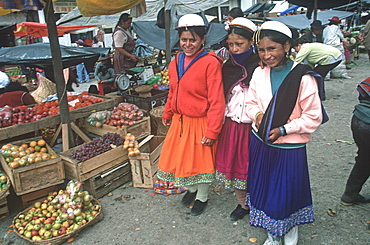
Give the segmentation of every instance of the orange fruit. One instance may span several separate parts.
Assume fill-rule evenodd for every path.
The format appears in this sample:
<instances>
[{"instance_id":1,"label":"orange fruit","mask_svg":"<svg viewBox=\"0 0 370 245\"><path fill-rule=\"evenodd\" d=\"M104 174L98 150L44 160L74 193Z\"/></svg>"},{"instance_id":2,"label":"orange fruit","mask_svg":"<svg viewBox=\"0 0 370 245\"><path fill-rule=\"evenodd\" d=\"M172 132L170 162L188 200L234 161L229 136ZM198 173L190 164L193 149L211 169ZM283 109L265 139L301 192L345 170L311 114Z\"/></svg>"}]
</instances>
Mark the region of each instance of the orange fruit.
<instances>
[{"instance_id":1,"label":"orange fruit","mask_svg":"<svg viewBox=\"0 0 370 245\"><path fill-rule=\"evenodd\" d=\"M47 153L48 152L47 148L43 147L40 149L41 154L42 153Z\"/></svg>"},{"instance_id":2,"label":"orange fruit","mask_svg":"<svg viewBox=\"0 0 370 245\"><path fill-rule=\"evenodd\" d=\"M35 152L40 152L40 151L42 147L36 145L34 148L35 148Z\"/></svg>"},{"instance_id":3,"label":"orange fruit","mask_svg":"<svg viewBox=\"0 0 370 245\"><path fill-rule=\"evenodd\" d=\"M32 141L29 143L30 147L34 147L37 146L37 142L36 141Z\"/></svg>"},{"instance_id":4,"label":"orange fruit","mask_svg":"<svg viewBox=\"0 0 370 245\"><path fill-rule=\"evenodd\" d=\"M33 147L28 147L28 148L31 152L31 153L35 152L35 148Z\"/></svg>"},{"instance_id":5,"label":"orange fruit","mask_svg":"<svg viewBox=\"0 0 370 245\"><path fill-rule=\"evenodd\" d=\"M26 148L30 147L28 145L24 143L24 144L21 145L21 147Z\"/></svg>"},{"instance_id":6,"label":"orange fruit","mask_svg":"<svg viewBox=\"0 0 370 245\"><path fill-rule=\"evenodd\" d=\"M46 144L45 140L39 140L37 143L37 145L42 147L46 145Z\"/></svg>"}]
</instances>

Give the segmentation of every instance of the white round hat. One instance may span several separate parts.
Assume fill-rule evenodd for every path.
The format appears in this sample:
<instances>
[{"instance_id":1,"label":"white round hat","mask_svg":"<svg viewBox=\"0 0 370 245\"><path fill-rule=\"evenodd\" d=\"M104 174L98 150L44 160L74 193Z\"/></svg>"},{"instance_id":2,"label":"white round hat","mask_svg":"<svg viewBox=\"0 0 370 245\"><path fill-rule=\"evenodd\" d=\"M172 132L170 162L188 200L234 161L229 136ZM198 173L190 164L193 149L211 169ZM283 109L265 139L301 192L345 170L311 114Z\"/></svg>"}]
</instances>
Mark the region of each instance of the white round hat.
<instances>
[{"instance_id":1,"label":"white round hat","mask_svg":"<svg viewBox=\"0 0 370 245\"><path fill-rule=\"evenodd\" d=\"M202 17L196 14L186 14L180 18L178 22L178 27L177 25L176 29L190 27L207 27L207 24L206 26Z\"/></svg>"},{"instance_id":2,"label":"white round hat","mask_svg":"<svg viewBox=\"0 0 370 245\"><path fill-rule=\"evenodd\" d=\"M260 30L271 30L279 32L289 37L290 38L292 38L292 33L290 29L284 24L278 21L266 21L261 25Z\"/></svg>"},{"instance_id":3,"label":"white round hat","mask_svg":"<svg viewBox=\"0 0 370 245\"><path fill-rule=\"evenodd\" d=\"M238 17L234 19L233 19L231 23L230 22L229 27L240 27L248 30L252 32L256 31L257 28L255 24L250 20L246 18L242 17Z\"/></svg>"}]
</instances>

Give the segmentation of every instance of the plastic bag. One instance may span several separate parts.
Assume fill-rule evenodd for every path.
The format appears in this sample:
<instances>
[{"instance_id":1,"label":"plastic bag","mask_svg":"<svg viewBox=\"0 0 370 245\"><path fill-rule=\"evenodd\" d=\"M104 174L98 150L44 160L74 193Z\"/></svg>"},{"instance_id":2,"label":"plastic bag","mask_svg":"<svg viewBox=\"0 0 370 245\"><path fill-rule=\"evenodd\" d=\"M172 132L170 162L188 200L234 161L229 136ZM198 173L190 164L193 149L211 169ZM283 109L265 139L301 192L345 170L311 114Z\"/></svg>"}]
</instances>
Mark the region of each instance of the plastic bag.
<instances>
[{"instance_id":1,"label":"plastic bag","mask_svg":"<svg viewBox=\"0 0 370 245\"><path fill-rule=\"evenodd\" d=\"M109 119L110 117L111 112L106 110L105 111L101 111L93 113L88 117L87 122L91 125L97 127L102 127L102 126L105 122L105 121Z\"/></svg>"},{"instance_id":2,"label":"plastic bag","mask_svg":"<svg viewBox=\"0 0 370 245\"><path fill-rule=\"evenodd\" d=\"M137 121L142 119L144 114L143 113L136 105L123 102L125 103L121 103L116 107L115 107L111 113L110 118L107 122L109 125L114 126L120 127L126 125L132 125Z\"/></svg>"},{"instance_id":3,"label":"plastic bag","mask_svg":"<svg viewBox=\"0 0 370 245\"><path fill-rule=\"evenodd\" d=\"M11 126L12 122L12 115L13 117L12 107L11 107L7 105L1 108L0 109L0 128L3 127Z\"/></svg>"},{"instance_id":4,"label":"plastic bag","mask_svg":"<svg viewBox=\"0 0 370 245\"><path fill-rule=\"evenodd\" d=\"M149 85L153 85L158 83L162 76L163 75L160 74L156 75L149 79L145 81L145 84Z\"/></svg>"}]
</instances>

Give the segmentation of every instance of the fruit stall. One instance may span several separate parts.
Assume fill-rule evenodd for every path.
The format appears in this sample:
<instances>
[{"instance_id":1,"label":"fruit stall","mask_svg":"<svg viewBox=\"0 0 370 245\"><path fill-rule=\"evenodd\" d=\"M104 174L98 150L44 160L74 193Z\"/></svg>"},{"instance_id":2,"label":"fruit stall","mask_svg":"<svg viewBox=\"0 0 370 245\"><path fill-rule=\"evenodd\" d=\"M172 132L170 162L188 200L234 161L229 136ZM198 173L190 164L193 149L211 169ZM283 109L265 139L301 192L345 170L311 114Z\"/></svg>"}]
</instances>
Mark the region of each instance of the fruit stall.
<instances>
[{"instance_id":1,"label":"fruit stall","mask_svg":"<svg viewBox=\"0 0 370 245\"><path fill-rule=\"evenodd\" d=\"M152 122L149 111L154 108L165 105L167 91L163 92L166 96L155 97L155 88L149 97L140 98L140 103L123 102L116 97L97 96L85 93L68 95L68 102L71 121L71 127L83 141L74 147L65 149L55 144L60 137L63 143L65 137L59 135L61 131L61 120L57 100L44 102L32 106L4 107L0 109L0 133L1 147L0 162L2 170L0 174L0 219L10 215L8 207L8 196L13 194L20 198L24 209L14 217L12 225L16 234L23 239L34 244L60 244L73 237L83 229L103 219L102 208L97 200L103 197L115 189L127 183L133 181L133 187L152 188L156 179L156 170L161 149L163 144L164 136L153 136L152 131Z\"/></svg>"}]
</instances>

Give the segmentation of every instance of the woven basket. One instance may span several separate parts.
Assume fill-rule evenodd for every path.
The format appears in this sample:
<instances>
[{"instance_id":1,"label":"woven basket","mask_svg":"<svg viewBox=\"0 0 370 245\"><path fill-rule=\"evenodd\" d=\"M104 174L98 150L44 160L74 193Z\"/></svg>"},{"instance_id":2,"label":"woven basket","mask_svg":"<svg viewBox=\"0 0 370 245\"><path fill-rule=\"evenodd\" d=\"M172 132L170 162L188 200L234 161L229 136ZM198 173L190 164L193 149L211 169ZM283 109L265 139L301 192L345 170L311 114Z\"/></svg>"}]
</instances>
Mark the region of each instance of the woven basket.
<instances>
[{"instance_id":1,"label":"woven basket","mask_svg":"<svg viewBox=\"0 0 370 245\"><path fill-rule=\"evenodd\" d=\"M18 236L32 244L39 245L58 245L63 243L67 240L72 237L75 237L79 232L85 228L93 225L103 219L103 214L101 205L100 204L100 209L98 213L95 217L95 218L88 222L84 225L77 229L69 233L60 236L54 237L50 239L38 241L34 241L25 237L17 232L17 230L14 226L15 225L15 221L19 215L27 213L32 207L32 206L19 213L14 217L13 221L14 233L16 233ZM92 203L96 204L98 203L94 198Z\"/></svg>"},{"instance_id":2,"label":"woven basket","mask_svg":"<svg viewBox=\"0 0 370 245\"><path fill-rule=\"evenodd\" d=\"M0 199L2 199L9 195L10 193L9 189L11 184L10 179L5 173L3 173L7 178L7 183L5 188L1 191L0 192Z\"/></svg>"},{"instance_id":3,"label":"woven basket","mask_svg":"<svg viewBox=\"0 0 370 245\"><path fill-rule=\"evenodd\" d=\"M152 109L149 113L155 126L157 130L157 131L156 135L161 136L165 136L167 133L169 129L169 126L164 126L162 123L162 115L164 111L164 106L160 106Z\"/></svg>"},{"instance_id":4,"label":"woven basket","mask_svg":"<svg viewBox=\"0 0 370 245\"><path fill-rule=\"evenodd\" d=\"M134 90L138 93L139 93L140 98L141 97L151 97L152 95L150 91L152 90L152 86L148 85L144 85L142 86L136 87Z\"/></svg>"},{"instance_id":5,"label":"woven basket","mask_svg":"<svg viewBox=\"0 0 370 245\"><path fill-rule=\"evenodd\" d=\"M31 93L35 100L38 104L42 102L47 97L56 93L56 85L48 79L47 78L40 75L39 77L38 75L39 81L39 85L37 89Z\"/></svg>"}]
</instances>

